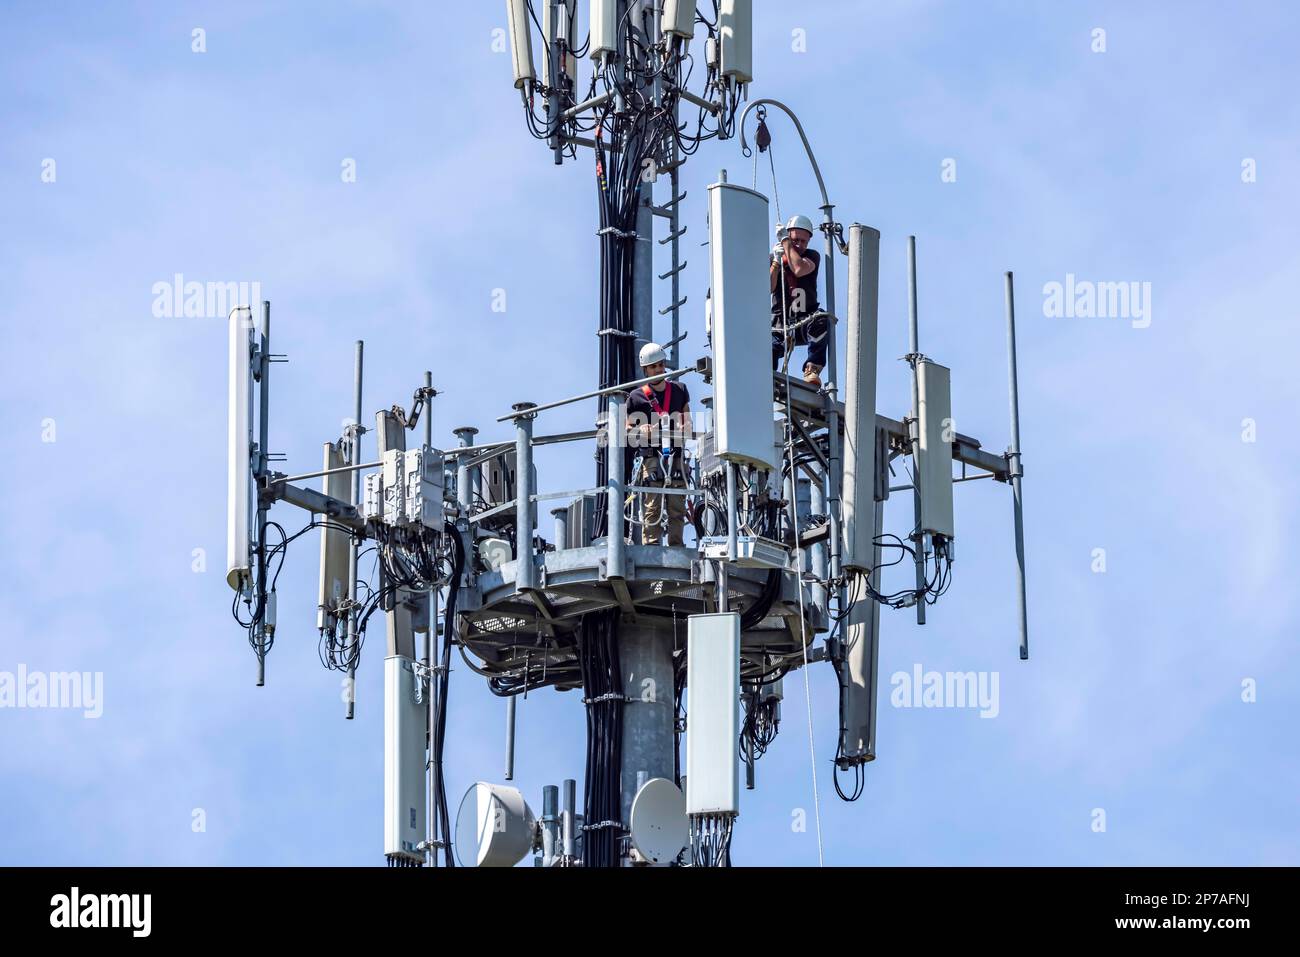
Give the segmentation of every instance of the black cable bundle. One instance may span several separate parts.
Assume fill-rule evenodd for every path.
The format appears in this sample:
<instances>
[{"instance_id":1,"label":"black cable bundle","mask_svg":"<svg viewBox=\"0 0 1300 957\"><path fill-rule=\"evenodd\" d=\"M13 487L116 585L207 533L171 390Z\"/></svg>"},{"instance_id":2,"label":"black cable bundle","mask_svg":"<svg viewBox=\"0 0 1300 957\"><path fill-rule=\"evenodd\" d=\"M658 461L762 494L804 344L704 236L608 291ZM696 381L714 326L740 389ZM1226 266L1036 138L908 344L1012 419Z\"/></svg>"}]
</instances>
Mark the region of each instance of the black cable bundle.
<instances>
[{"instance_id":1,"label":"black cable bundle","mask_svg":"<svg viewBox=\"0 0 1300 957\"><path fill-rule=\"evenodd\" d=\"M743 689L741 697L743 716L739 740L739 757L745 762L755 761L763 756L768 748L775 740L779 732L778 700L764 697L762 683L757 683Z\"/></svg>"},{"instance_id":2,"label":"black cable bundle","mask_svg":"<svg viewBox=\"0 0 1300 957\"><path fill-rule=\"evenodd\" d=\"M841 657L830 657L830 662L834 670L840 691L838 703L838 720L839 728L836 753L833 765L833 783L837 796L845 802L852 803L859 799L865 789L865 758L859 757L851 759L846 755L843 745L847 728L845 716L845 697L847 686L847 678L845 664ZM841 772L851 771L853 775L852 784L846 789L841 782Z\"/></svg>"},{"instance_id":3,"label":"black cable bundle","mask_svg":"<svg viewBox=\"0 0 1300 957\"><path fill-rule=\"evenodd\" d=\"M451 649L456 640L456 607L460 581L465 565L465 550L459 534L455 529L450 529L445 537L451 541L453 556L453 570L448 588L444 619L440 666L436 679L438 683L438 704L432 737L431 756L438 797L437 813L445 863L449 867L455 866L452 844L452 835L447 802L447 790L443 766L446 731Z\"/></svg>"},{"instance_id":4,"label":"black cable bundle","mask_svg":"<svg viewBox=\"0 0 1300 957\"><path fill-rule=\"evenodd\" d=\"M250 593L246 590L236 591L232 598L231 612L236 622L246 629L249 643L259 661L263 661L275 642L272 634L258 634L260 626L264 623L269 595L274 593L286 557L289 544L316 528L341 531L352 535L352 529L339 523L314 519L296 533L289 535L279 523L267 521L264 527L268 530L275 529L281 539L268 550L263 542L255 551L256 566L255 579L258 587ZM241 617L238 607L242 598L251 615L246 619ZM257 594L258 600L254 607L251 594ZM274 572L270 571L274 562Z\"/></svg>"},{"instance_id":5,"label":"black cable bundle","mask_svg":"<svg viewBox=\"0 0 1300 957\"><path fill-rule=\"evenodd\" d=\"M707 815L693 820L691 851L693 867L732 867L730 849L734 817L727 815Z\"/></svg>"},{"instance_id":6,"label":"black cable bundle","mask_svg":"<svg viewBox=\"0 0 1300 957\"><path fill-rule=\"evenodd\" d=\"M681 740L686 731L686 713L684 705L684 696L687 673L687 664L686 647L674 648L674 782L680 789L682 785L681 750ZM676 645L676 635L674 641Z\"/></svg>"},{"instance_id":7,"label":"black cable bundle","mask_svg":"<svg viewBox=\"0 0 1300 957\"><path fill-rule=\"evenodd\" d=\"M588 613L582 620L579 652L582 665L584 694L587 716L587 736L584 807L583 865L589 867L618 867L620 858L619 845L621 826L621 751L624 700L616 631L617 609Z\"/></svg>"},{"instance_id":8,"label":"black cable bundle","mask_svg":"<svg viewBox=\"0 0 1300 957\"><path fill-rule=\"evenodd\" d=\"M646 147L649 138L644 131L646 113L635 116L621 139L625 144L641 147L629 158L621 152L597 151L600 222L599 388L603 389L637 378L638 371L632 296L636 245L637 209L641 196L641 162L648 154ZM597 448L596 485L603 489L608 477L607 445L616 439L607 434L606 442ZM596 525L599 533L606 531L607 509L603 494L597 504ZM602 420L607 410L607 397L599 397L597 419ZM631 474L630 456L624 455L624 479L627 483ZM619 120L616 129L625 125Z\"/></svg>"}]
</instances>

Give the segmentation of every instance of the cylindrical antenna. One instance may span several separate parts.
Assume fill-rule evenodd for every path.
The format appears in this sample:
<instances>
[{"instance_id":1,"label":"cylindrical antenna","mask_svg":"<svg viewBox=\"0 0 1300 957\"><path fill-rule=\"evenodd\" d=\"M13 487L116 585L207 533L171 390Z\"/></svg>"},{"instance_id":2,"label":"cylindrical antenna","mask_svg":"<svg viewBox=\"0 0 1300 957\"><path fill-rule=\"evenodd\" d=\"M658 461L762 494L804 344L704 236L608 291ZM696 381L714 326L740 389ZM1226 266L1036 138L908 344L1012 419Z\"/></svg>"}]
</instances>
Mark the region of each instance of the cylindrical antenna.
<instances>
[{"instance_id":1,"label":"cylindrical antenna","mask_svg":"<svg viewBox=\"0 0 1300 957\"><path fill-rule=\"evenodd\" d=\"M469 457L462 455L457 458L457 501L463 515L468 516L469 508L473 500L473 493L472 480L467 462ZM454 430L454 434L457 438L461 447L467 447L473 445L473 436L478 433L478 429L471 426L463 426Z\"/></svg>"},{"instance_id":2,"label":"cylindrical antenna","mask_svg":"<svg viewBox=\"0 0 1300 957\"><path fill-rule=\"evenodd\" d=\"M561 812L561 828L562 850L563 856L570 862L574 861L577 855L576 846L576 780L566 778L563 782Z\"/></svg>"},{"instance_id":3,"label":"cylindrical antenna","mask_svg":"<svg viewBox=\"0 0 1300 957\"><path fill-rule=\"evenodd\" d=\"M516 548L516 590L520 592L535 588L535 574L533 546L532 457L532 443L533 415L519 415L515 417L516 431L516 524L515 528ZM535 407L535 403L521 402L513 404L514 411L519 412Z\"/></svg>"},{"instance_id":4,"label":"cylindrical antenna","mask_svg":"<svg viewBox=\"0 0 1300 957\"><path fill-rule=\"evenodd\" d=\"M510 35L514 81L514 85L522 91L526 99L528 86L536 81L536 72L534 67L531 40L531 23L526 0L508 0L507 9L508 31Z\"/></svg>"},{"instance_id":5,"label":"cylindrical antenna","mask_svg":"<svg viewBox=\"0 0 1300 957\"><path fill-rule=\"evenodd\" d=\"M916 356L919 352L919 330L917 300L916 258L916 236L908 236L907 245L908 289L909 319L909 355Z\"/></svg>"},{"instance_id":6,"label":"cylindrical antenna","mask_svg":"<svg viewBox=\"0 0 1300 957\"><path fill-rule=\"evenodd\" d=\"M509 695L506 699L506 746L504 778L511 782L514 778L514 763L517 695Z\"/></svg>"},{"instance_id":7,"label":"cylindrical antenna","mask_svg":"<svg viewBox=\"0 0 1300 957\"><path fill-rule=\"evenodd\" d=\"M1007 328L1011 443L1007 453L1008 471L1013 492L1014 508L1014 527L1017 567L1018 604L1020 639L1020 660L1028 660L1027 604L1026 593L1023 525L1022 473L1018 402L1018 381L1014 299L1013 273L1008 270L1005 274L1005 301Z\"/></svg>"},{"instance_id":8,"label":"cylindrical antenna","mask_svg":"<svg viewBox=\"0 0 1300 957\"><path fill-rule=\"evenodd\" d=\"M555 541L554 546L556 551L567 549L568 531L568 508L562 507L551 510L555 525Z\"/></svg>"},{"instance_id":9,"label":"cylindrical antenna","mask_svg":"<svg viewBox=\"0 0 1300 957\"><path fill-rule=\"evenodd\" d=\"M549 867L553 865L556 855L556 848L558 841L559 819L558 806L559 788L554 785L544 785L543 792L542 835L543 841L543 867Z\"/></svg>"}]
</instances>

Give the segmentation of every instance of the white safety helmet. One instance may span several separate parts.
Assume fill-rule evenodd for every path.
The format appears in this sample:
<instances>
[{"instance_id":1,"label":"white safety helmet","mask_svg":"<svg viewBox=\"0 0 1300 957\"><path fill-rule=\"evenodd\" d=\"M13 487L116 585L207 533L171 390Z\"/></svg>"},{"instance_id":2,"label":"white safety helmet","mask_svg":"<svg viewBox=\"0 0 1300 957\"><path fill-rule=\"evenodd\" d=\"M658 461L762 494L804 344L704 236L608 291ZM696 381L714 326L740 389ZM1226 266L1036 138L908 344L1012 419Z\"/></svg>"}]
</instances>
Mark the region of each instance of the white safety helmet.
<instances>
[{"instance_id":1,"label":"white safety helmet","mask_svg":"<svg viewBox=\"0 0 1300 957\"><path fill-rule=\"evenodd\" d=\"M662 362L666 362L666 355L662 347L658 343L650 342L641 348L639 355L639 364L643 368Z\"/></svg>"},{"instance_id":2,"label":"white safety helmet","mask_svg":"<svg viewBox=\"0 0 1300 957\"><path fill-rule=\"evenodd\" d=\"M801 215L793 215L785 224L784 231L788 235L789 231L795 229L800 229L809 233L810 237L814 234L815 230L811 221L808 217Z\"/></svg>"}]
</instances>

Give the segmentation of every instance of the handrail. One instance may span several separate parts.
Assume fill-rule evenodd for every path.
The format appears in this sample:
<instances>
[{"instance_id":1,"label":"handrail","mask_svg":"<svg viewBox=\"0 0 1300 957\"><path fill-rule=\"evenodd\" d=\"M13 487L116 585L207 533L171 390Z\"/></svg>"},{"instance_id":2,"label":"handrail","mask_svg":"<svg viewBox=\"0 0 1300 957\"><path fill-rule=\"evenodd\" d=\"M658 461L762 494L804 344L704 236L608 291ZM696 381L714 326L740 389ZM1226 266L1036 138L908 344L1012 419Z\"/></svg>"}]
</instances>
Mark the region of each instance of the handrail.
<instances>
[{"instance_id":1,"label":"handrail","mask_svg":"<svg viewBox=\"0 0 1300 957\"><path fill-rule=\"evenodd\" d=\"M667 372L619 384L546 404L529 406L525 409L517 409L496 419L497 422L504 422L524 416L531 417L540 412L596 397L606 396L622 392L627 392L644 385L662 381L670 381L692 372L703 372L697 366L691 366L671 373Z\"/></svg>"}]
</instances>

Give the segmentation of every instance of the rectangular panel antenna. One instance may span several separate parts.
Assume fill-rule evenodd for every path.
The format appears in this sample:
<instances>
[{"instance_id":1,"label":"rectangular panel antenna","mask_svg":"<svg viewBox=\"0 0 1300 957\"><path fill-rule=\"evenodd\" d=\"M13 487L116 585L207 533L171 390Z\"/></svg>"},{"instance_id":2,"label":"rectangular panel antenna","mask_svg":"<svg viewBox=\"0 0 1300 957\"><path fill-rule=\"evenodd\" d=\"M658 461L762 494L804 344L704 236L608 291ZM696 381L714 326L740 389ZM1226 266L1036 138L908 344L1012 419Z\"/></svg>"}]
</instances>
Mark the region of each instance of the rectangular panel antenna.
<instances>
[{"instance_id":1,"label":"rectangular panel antenna","mask_svg":"<svg viewBox=\"0 0 1300 957\"><path fill-rule=\"evenodd\" d=\"M737 746L739 727L740 661L740 615L733 612L715 614L697 614L688 617L687 682L688 706L686 783L687 781L687 814L739 814L739 776Z\"/></svg>"},{"instance_id":2,"label":"rectangular panel antenna","mask_svg":"<svg viewBox=\"0 0 1300 957\"><path fill-rule=\"evenodd\" d=\"M845 401L846 405L843 471L842 517L845 547L842 565L847 568L871 569L875 562L874 502L877 480L876 445L876 385L880 232L855 223L849 230L848 321Z\"/></svg>"},{"instance_id":3,"label":"rectangular panel antenna","mask_svg":"<svg viewBox=\"0 0 1300 957\"><path fill-rule=\"evenodd\" d=\"M338 529L324 528L321 535L317 630L333 629L336 623L336 612L339 602L347 596L350 537L347 532ZM322 476L322 491L330 497L352 504L352 475L348 472L336 472ZM340 444L324 443L323 470L340 469L347 464Z\"/></svg>"},{"instance_id":4,"label":"rectangular panel antenna","mask_svg":"<svg viewBox=\"0 0 1300 957\"><path fill-rule=\"evenodd\" d=\"M695 31L696 9L696 0L665 0L661 22L662 32L666 35L678 36L687 40L693 38Z\"/></svg>"},{"instance_id":5,"label":"rectangular panel antenna","mask_svg":"<svg viewBox=\"0 0 1300 957\"><path fill-rule=\"evenodd\" d=\"M768 270L769 246L768 200L759 192L727 183L709 185L710 266L716 455L722 459L755 465L766 471L778 464L773 461L771 335L771 296Z\"/></svg>"},{"instance_id":6,"label":"rectangular panel antenna","mask_svg":"<svg viewBox=\"0 0 1300 957\"><path fill-rule=\"evenodd\" d=\"M416 848L425 836L425 755L427 706L417 694L417 682L413 659L403 656L385 657L384 738L384 854L422 861L425 855Z\"/></svg>"},{"instance_id":7,"label":"rectangular panel antenna","mask_svg":"<svg viewBox=\"0 0 1300 957\"><path fill-rule=\"evenodd\" d=\"M617 44L618 7L616 0L590 0L590 55L593 60L602 60L606 55L616 54Z\"/></svg>"},{"instance_id":8,"label":"rectangular panel antenna","mask_svg":"<svg viewBox=\"0 0 1300 957\"><path fill-rule=\"evenodd\" d=\"M753 8L751 0L722 0L719 16L721 47L722 75L738 84L752 83Z\"/></svg>"},{"instance_id":9,"label":"rectangular panel antenna","mask_svg":"<svg viewBox=\"0 0 1300 957\"><path fill-rule=\"evenodd\" d=\"M228 433L227 581L231 588L239 591L250 575L249 541L254 497L253 493L250 455L253 438L252 407L253 385L251 361L252 312L250 306L238 306L229 314Z\"/></svg>"},{"instance_id":10,"label":"rectangular panel antenna","mask_svg":"<svg viewBox=\"0 0 1300 957\"><path fill-rule=\"evenodd\" d=\"M951 411L950 372L948 368L928 360L920 360L918 364L918 383L920 400L919 419L919 447L916 454L918 487L921 500L921 530L949 538L954 536L952 465L952 444L955 434Z\"/></svg>"},{"instance_id":11,"label":"rectangular panel antenna","mask_svg":"<svg viewBox=\"0 0 1300 957\"><path fill-rule=\"evenodd\" d=\"M576 13L576 0L563 0L559 5L563 14L559 17L553 17L553 0L542 0L542 27L544 40L543 55L542 59L545 82L550 84L550 57L551 45L558 36L564 35L570 51L574 44L573 37L567 26L573 23ZM571 82L576 83L577 75L577 59L570 52L566 52L561 66L568 75ZM561 26L565 29L561 35Z\"/></svg>"}]
</instances>

